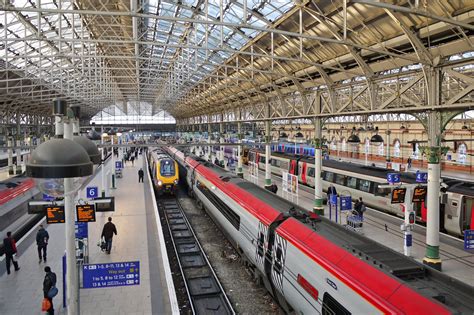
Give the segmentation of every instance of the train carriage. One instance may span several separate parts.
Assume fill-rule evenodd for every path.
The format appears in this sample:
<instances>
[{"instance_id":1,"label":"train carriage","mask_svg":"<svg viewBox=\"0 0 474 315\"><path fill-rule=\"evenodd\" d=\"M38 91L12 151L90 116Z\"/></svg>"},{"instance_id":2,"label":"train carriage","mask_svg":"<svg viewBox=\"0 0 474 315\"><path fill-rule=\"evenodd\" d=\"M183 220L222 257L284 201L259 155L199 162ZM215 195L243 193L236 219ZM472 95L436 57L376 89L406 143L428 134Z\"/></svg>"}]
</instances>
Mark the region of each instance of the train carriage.
<instances>
[{"instance_id":1,"label":"train carriage","mask_svg":"<svg viewBox=\"0 0 474 315\"><path fill-rule=\"evenodd\" d=\"M441 274L405 256L323 218L307 212L298 206L199 158L188 156L173 148L169 148L170 155L177 160L182 170L186 172L186 178L192 193L238 249L254 272L255 276L261 279L274 298L287 313L302 314L441 314L473 312L474 297L470 294L472 287Z\"/></svg>"}]
</instances>

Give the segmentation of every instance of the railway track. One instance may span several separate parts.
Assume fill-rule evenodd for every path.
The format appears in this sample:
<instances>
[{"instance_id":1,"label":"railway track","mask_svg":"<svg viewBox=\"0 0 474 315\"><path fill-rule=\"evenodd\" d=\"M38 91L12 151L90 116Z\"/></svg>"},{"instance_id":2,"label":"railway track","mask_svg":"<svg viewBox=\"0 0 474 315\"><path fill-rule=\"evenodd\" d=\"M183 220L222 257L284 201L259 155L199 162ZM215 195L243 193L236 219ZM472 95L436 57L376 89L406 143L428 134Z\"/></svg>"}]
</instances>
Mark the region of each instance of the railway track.
<instances>
[{"instance_id":1,"label":"railway track","mask_svg":"<svg viewBox=\"0 0 474 315\"><path fill-rule=\"evenodd\" d=\"M171 240L188 297L192 314L235 314L232 306L226 294L204 252L177 198L161 198L157 200L158 210L163 213L165 218Z\"/></svg>"}]
</instances>

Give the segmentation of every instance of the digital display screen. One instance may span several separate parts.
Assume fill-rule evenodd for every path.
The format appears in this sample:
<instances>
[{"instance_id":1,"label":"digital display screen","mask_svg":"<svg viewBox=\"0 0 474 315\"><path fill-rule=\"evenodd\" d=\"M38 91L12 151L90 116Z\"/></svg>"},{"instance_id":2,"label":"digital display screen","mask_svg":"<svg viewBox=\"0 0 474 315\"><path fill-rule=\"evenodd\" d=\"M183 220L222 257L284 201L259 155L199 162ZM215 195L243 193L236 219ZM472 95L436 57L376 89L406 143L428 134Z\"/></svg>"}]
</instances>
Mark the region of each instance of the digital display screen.
<instances>
[{"instance_id":1,"label":"digital display screen","mask_svg":"<svg viewBox=\"0 0 474 315\"><path fill-rule=\"evenodd\" d=\"M405 199L406 192L406 188L394 188L392 191L391 200L391 204L397 204L404 203Z\"/></svg>"},{"instance_id":2,"label":"digital display screen","mask_svg":"<svg viewBox=\"0 0 474 315\"><path fill-rule=\"evenodd\" d=\"M425 201L426 197L427 191L426 187L415 187L414 190L412 200L412 202L421 202Z\"/></svg>"},{"instance_id":3,"label":"digital display screen","mask_svg":"<svg viewBox=\"0 0 474 315\"><path fill-rule=\"evenodd\" d=\"M94 205L78 205L76 206L77 218L77 222L95 222L96 220L95 209Z\"/></svg>"},{"instance_id":4,"label":"digital display screen","mask_svg":"<svg viewBox=\"0 0 474 315\"><path fill-rule=\"evenodd\" d=\"M47 208L46 206L47 218L47 224L65 223L65 219L64 206L48 206Z\"/></svg>"}]
</instances>

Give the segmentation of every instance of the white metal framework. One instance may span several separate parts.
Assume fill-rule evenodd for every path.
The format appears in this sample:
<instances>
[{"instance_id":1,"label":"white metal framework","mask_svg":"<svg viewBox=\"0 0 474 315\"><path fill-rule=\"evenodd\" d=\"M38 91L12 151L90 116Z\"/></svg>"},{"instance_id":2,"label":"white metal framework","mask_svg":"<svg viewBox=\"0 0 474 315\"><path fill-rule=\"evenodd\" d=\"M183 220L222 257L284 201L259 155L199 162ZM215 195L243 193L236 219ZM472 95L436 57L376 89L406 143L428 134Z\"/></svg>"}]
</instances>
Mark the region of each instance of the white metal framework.
<instances>
[{"instance_id":1,"label":"white metal framework","mask_svg":"<svg viewBox=\"0 0 474 315\"><path fill-rule=\"evenodd\" d=\"M473 58L474 4L471 0L428 1L322 0L124 0L0 0L0 111L48 115L52 98L63 97L71 104L81 105L86 116L91 117L103 109L116 104L126 115L130 104L149 104L152 116L164 109L183 125L220 121L282 119L292 119L353 114L394 113L443 109L461 112L474 105ZM270 106L269 117L264 114Z\"/></svg>"}]
</instances>

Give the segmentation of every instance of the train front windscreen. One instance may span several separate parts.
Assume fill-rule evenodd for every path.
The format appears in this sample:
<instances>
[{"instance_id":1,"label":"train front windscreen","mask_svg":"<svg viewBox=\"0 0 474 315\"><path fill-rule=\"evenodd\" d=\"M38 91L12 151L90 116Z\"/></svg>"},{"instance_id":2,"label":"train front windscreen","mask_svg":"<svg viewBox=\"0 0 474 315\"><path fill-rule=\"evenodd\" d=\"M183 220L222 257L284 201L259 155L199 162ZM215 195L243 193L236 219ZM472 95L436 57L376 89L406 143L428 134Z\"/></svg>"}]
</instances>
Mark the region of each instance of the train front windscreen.
<instances>
[{"instance_id":1,"label":"train front windscreen","mask_svg":"<svg viewBox=\"0 0 474 315\"><path fill-rule=\"evenodd\" d=\"M163 160L161 161L160 170L161 176L171 176L175 175L175 169L174 164L172 160Z\"/></svg>"}]
</instances>

